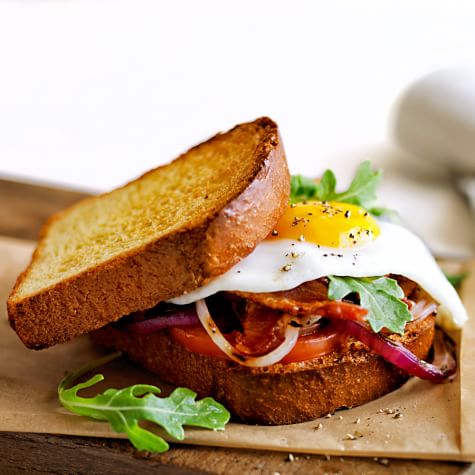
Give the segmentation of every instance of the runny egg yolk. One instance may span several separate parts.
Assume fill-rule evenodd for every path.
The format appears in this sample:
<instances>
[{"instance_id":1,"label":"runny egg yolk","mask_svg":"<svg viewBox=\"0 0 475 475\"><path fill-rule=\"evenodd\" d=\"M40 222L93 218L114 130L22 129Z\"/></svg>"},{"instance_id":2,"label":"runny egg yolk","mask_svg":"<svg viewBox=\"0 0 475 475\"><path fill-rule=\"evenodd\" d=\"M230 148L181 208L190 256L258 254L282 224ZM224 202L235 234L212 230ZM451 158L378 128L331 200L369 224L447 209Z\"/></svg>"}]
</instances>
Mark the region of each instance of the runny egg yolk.
<instances>
[{"instance_id":1,"label":"runny egg yolk","mask_svg":"<svg viewBox=\"0 0 475 475\"><path fill-rule=\"evenodd\" d=\"M380 232L377 222L367 211L355 205L337 202L303 202L289 205L268 239L292 239L310 242L327 247L340 248L358 246L364 244L378 236Z\"/></svg>"}]
</instances>

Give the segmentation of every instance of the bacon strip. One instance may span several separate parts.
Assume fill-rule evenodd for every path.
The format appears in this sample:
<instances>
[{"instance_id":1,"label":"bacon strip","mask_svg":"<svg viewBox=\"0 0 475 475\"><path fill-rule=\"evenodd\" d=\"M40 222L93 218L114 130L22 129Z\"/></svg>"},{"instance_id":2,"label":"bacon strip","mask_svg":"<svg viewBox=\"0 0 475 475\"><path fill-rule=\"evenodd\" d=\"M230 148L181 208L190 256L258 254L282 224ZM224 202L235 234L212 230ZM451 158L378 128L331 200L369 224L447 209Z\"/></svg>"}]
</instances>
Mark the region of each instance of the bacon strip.
<instances>
[{"instance_id":1,"label":"bacon strip","mask_svg":"<svg viewBox=\"0 0 475 475\"><path fill-rule=\"evenodd\" d=\"M350 313L354 316L348 319L357 319L366 315L367 311L358 306L351 303L332 301L328 300L328 289L326 283L321 280L315 280L306 282L295 288L290 290L264 293L233 292L233 294L263 306L294 315L315 315L326 316L332 318L343 318L346 313Z\"/></svg>"},{"instance_id":2,"label":"bacon strip","mask_svg":"<svg viewBox=\"0 0 475 475\"><path fill-rule=\"evenodd\" d=\"M284 340L286 327L289 323L291 317L278 311L251 302L247 302L244 313L238 316L242 326L242 331L233 331L225 337L240 353L251 356L260 356L268 353L279 346Z\"/></svg>"},{"instance_id":3,"label":"bacon strip","mask_svg":"<svg viewBox=\"0 0 475 475\"><path fill-rule=\"evenodd\" d=\"M322 303L328 302L328 289L326 284L321 280L315 280L306 282L295 288L290 290L264 293L236 292L232 293L245 299L267 307L289 313L293 315L302 314L315 314L317 309L321 307Z\"/></svg>"},{"instance_id":4,"label":"bacon strip","mask_svg":"<svg viewBox=\"0 0 475 475\"><path fill-rule=\"evenodd\" d=\"M292 316L286 313L248 301L245 307L245 312L239 315L239 319L242 325L242 331L235 330L225 336L229 342L233 344L240 353L251 356L260 356L269 353L283 342L285 330L287 325L291 324ZM362 322L367 311L357 305L343 302L329 301L320 302L318 315L328 318L350 320ZM294 316L297 326L298 323Z\"/></svg>"},{"instance_id":5,"label":"bacon strip","mask_svg":"<svg viewBox=\"0 0 475 475\"><path fill-rule=\"evenodd\" d=\"M261 305L293 315L322 315L322 312L329 313L325 316L336 318L342 318L342 311L352 312L355 316L358 312L351 303L328 301L328 285L326 279L318 279L312 281L306 282L291 290L263 293L237 292L232 292L232 294ZM416 283L406 278L398 276L397 279L404 292L407 299L413 297L419 289ZM338 307L334 307L333 304L338 304Z\"/></svg>"},{"instance_id":6,"label":"bacon strip","mask_svg":"<svg viewBox=\"0 0 475 475\"><path fill-rule=\"evenodd\" d=\"M363 322L368 310L350 302L328 301L328 291L326 283L321 280L314 280L303 284L296 288L286 291L266 293L256 293L234 292L225 294L235 300L237 296L242 305L234 305L235 309L242 326L242 331L234 331L225 337L241 352L248 355L257 356L268 353L282 343L286 326L293 319L298 326L299 319L305 325L304 316L317 316L338 319L354 320Z\"/></svg>"}]
</instances>

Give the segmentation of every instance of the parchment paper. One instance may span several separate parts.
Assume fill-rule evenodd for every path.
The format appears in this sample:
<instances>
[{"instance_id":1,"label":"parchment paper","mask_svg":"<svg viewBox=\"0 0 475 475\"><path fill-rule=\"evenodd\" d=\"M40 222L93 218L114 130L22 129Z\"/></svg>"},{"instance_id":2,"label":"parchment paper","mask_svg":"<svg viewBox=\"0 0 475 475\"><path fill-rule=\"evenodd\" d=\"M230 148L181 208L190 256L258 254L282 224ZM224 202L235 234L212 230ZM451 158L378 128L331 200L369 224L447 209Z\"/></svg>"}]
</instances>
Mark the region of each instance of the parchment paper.
<instances>
[{"instance_id":1,"label":"parchment paper","mask_svg":"<svg viewBox=\"0 0 475 475\"><path fill-rule=\"evenodd\" d=\"M331 417L297 425L268 427L230 423L224 432L188 428L185 443L215 446L278 450L292 452L368 456L457 460L475 461L475 361L475 319L471 319L463 333L461 368L455 381L449 384L436 385L414 378L397 391L361 407L339 411ZM26 349L7 324L4 304L2 304L0 319L0 431L28 432L123 438L121 434L114 433L107 424L71 414L62 409L57 401L56 389L59 381L66 371L75 369L99 355L100 351L92 346L87 337L79 338L72 342L38 352ZM32 243L0 237L0 301L5 302L16 276L26 265L33 247ZM123 359L105 368L106 384L116 387L140 382L161 385L155 377ZM465 285L464 298L470 313L475 314L475 272ZM159 431L168 440L174 441Z\"/></svg>"}]
</instances>

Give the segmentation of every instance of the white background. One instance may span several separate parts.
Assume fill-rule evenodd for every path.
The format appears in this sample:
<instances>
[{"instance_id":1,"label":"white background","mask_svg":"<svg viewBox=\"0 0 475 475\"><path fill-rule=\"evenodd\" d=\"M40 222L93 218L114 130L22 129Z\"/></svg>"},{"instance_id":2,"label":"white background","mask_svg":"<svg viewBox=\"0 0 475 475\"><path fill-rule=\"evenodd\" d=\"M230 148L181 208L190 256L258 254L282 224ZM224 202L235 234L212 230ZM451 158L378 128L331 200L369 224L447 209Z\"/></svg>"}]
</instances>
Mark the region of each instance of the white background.
<instances>
[{"instance_id":1,"label":"white background","mask_svg":"<svg viewBox=\"0 0 475 475\"><path fill-rule=\"evenodd\" d=\"M269 115L280 124L292 171L316 175L329 166L342 169L349 161L360 160L372 146L386 142L389 109L405 84L436 68L468 65L475 57L475 2L428 0L396 1L373 0L347 1L165 1L0 1L0 174L66 184L91 190L107 190L169 159L210 135L261 115Z\"/></svg>"}]
</instances>

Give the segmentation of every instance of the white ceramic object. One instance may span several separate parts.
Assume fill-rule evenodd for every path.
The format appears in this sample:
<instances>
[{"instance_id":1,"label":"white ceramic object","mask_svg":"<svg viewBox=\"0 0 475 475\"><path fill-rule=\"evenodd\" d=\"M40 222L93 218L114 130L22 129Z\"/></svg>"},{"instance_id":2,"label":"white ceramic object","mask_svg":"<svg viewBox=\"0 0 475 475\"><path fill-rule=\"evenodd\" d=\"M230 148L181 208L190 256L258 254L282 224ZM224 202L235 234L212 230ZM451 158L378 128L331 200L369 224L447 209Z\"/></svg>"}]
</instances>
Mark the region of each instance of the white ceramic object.
<instances>
[{"instance_id":1,"label":"white ceramic object","mask_svg":"<svg viewBox=\"0 0 475 475\"><path fill-rule=\"evenodd\" d=\"M458 174L475 173L475 70L440 70L423 77L408 87L401 97L396 108L393 121L393 134L399 145L414 156L423 161L439 165Z\"/></svg>"}]
</instances>

